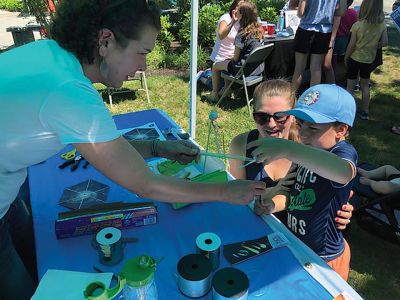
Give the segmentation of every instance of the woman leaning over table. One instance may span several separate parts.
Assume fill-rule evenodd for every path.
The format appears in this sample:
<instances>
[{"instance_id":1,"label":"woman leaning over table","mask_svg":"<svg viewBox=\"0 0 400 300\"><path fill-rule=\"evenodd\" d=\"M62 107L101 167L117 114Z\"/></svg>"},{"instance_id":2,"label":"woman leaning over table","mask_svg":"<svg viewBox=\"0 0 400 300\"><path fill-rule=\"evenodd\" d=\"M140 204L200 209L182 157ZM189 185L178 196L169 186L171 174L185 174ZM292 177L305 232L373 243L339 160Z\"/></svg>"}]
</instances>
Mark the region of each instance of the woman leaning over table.
<instances>
[{"instance_id":1,"label":"woman leaning over table","mask_svg":"<svg viewBox=\"0 0 400 300\"><path fill-rule=\"evenodd\" d=\"M290 83L282 79L274 79L262 83L255 89L254 96L254 108L253 117L256 125L256 129L240 134L233 138L229 151L232 154L240 155L250 157L253 149L246 149L248 143L261 138L273 137L294 140L300 142L298 135L296 122L293 116L280 116L275 113L288 110L293 108L295 103L295 96ZM267 190L263 197L269 198L278 193L287 191L291 184L290 175L292 162L286 159L280 159L267 163L253 163L243 168L243 161L233 160L229 160L229 168L232 175L238 179L244 179L259 180L266 183ZM348 204L342 207L343 210L337 212L338 216L336 221L338 228L344 229L349 222L352 215L353 206ZM260 201L255 202L255 212L260 215L270 209L261 205ZM276 214L286 225L286 211Z\"/></svg>"},{"instance_id":2,"label":"woman leaning over table","mask_svg":"<svg viewBox=\"0 0 400 300\"><path fill-rule=\"evenodd\" d=\"M110 87L120 87L127 78L138 70L146 68L146 55L153 49L160 24L158 8L144 0L123 0L119 1L82 0L78 1L62 1L57 8L57 14L51 28L51 34L54 39L35 42L11 50L0 55L0 70L8 70L0 75L0 186L0 269L4 275L0 281L0 299L29 299L36 287L20 257L20 252L32 253L33 246L14 244L15 241L25 241L21 227L29 222L19 217L21 202L14 199L26 177L27 167L43 161L60 151L67 144L72 143L83 156L101 172L120 185L143 197L169 202L181 202L224 201L237 204L245 204L264 191L264 183L239 180L224 184L201 184L153 174L147 167L143 158L157 155L185 163L197 158L200 151L188 142L166 142L152 143L144 140L130 143L121 137L106 106L92 84L98 82Z\"/></svg>"}]
</instances>

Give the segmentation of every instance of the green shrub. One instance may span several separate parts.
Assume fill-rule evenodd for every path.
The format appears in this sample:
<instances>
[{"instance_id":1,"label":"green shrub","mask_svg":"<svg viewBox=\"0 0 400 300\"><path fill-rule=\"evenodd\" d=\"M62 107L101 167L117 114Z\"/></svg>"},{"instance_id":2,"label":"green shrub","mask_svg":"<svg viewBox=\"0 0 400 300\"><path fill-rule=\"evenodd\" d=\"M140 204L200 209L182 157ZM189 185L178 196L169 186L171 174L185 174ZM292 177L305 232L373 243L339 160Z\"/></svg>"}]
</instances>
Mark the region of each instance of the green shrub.
<instances>
[{"instance_id":1,"label":"green shrub","mask_svg":"<svg viewBox=\"0 0 400 300\"><path fill-rule=\"evenodd\" d=\"M198 43L201 47L206 48L211 48L214 44L216 32L217 23L219 18L224 12L222 6L217 4L207 4L202 7L199 11L198 34ZM180 42L184 46L189 46L191 37L190 32L190 11L185 13L183 21L180 24L179 36Z\"/></svg>"},{"instance_id":2,"label":"green shrub","mask_svg":"<svg viewBox=\"0 0 400 300\"><path fill-rule=\"evenodd\" d=\"M14 11L18 12L22 11L24 6L22 0L0 0L0 9L3 9L9 11Z\"/></svg>"},{"instance_id":3,"label":"green shrub","mask_svg":"<svg viewBox=\"0 0 400 300\"><path fill-rule=\"evenodd\" d=\"M266 21L277 24L279 12L282 9L286 2L286 0L253 0L253 1L256 5L258 9L260 18L264 21Z\"/></svg>"},{"instance_id":4,"label":"green shrub","mask_svg":"<svg viewBox=\"0 0 400 300\"><path fill-rule=\"evenodd\" d=\"M278 15L274 8L272 7L265 7L264 9L263 7L259 13L260 18L264 21L269 21L267 22L272 23L277 24L278 20Z\"/></svg>"},{"instance_id":5,"label":"green shrub","mask_svg":"<svg viewBox=\"0 0 400 300\"><path fill-rule=\"evenodd\" d=\"M170 31L171 26L172 26L169 20L169 16L167 15L163 15L165 16L161 16L161 29L159 34L157 40L159 44L164 51L167 51L170 47L171 43L173 40L173 36L171 32Z\"/></svg>"},{"instance_id":6,"label":"green shrub","mask_svg":"<svg viewBox=\"0 0 400 300\"><path fill-rule=\"evenodd\" d=\"M147 66L148 69L153 70L165 67L165 59L166 53L162 46L157 42L152 52L149 53L146 58Z\"/></svg>"},{"instance_id":7,"label":"green shrub","mask_svg":"<svg viewBox=\"0 0 400 300\"><path fill-rule=\"evenodd\" d=\"M175 69L186 70L190 68L190 48L185 48L182 53L175 52L167 53L165 57L165 67L168 68ZM197 66L198 70L206 69L207 65L207 61L209 58L209 53L202 48L203 47L198 47L197 60Z\"/></svg>"}]
</instances>

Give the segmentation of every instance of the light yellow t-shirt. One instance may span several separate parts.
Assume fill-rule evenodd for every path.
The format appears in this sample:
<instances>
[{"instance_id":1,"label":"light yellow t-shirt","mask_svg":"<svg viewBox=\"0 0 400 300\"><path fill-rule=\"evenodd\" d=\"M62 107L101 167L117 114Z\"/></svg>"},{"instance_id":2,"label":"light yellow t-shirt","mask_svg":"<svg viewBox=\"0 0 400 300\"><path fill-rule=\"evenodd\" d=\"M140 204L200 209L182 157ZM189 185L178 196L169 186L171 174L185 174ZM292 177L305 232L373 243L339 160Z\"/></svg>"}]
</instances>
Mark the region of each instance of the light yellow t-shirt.
<instances>
[{"instance_id":1,"label":"light yellow t-shirt","mask_svg":"<svg viewBox=\"0 0 400 300\"><path fill-rule=\"evenodd\" d=\"M386 27L384 23L376 24L371 24L364 20L360 20L353 25L351 29L352 35L356 35L356 42L355 49L351 56L352 59L358 62L365 63L372 63L375 58L378 44L383 32L386 31Z\"/></svg>"}]
</instances>

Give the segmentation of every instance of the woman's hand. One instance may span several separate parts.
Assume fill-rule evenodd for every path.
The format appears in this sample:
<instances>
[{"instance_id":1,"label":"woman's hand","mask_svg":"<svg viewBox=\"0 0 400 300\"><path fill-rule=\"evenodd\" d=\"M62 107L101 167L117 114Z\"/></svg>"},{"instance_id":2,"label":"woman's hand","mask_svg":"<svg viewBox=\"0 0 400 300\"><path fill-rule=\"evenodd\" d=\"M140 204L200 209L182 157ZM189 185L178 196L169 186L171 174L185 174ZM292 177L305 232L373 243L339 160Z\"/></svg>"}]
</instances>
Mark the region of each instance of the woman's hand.
<instances>
[{"instance_id":1,"label":"woman's hand","mask_svg":"<svg viewBox=\"0 0 400 300\"><path fill-rule=\"evenodd\" d=\"M246 205L257 197L265 193L265 183L260 181L242 180L235 180L229 181L226 185L226 187L223 192L225 193L224 199L228 202L234 204Z\"/></svg>"},{"instance_id":2,"label":"woman's hand","mask_svg":"<svg viewBox=\"0 0 400 300\"><path fill-rule=\"evenodd\" d=\"M199 158L200 149L196 145L191 142L187 140L181 140L179 141L160 141L157 146L157 151L159 156L175 161L177 161L182 164L188 164L194 160L198 162Z\"/></svg>"}]
</instances>

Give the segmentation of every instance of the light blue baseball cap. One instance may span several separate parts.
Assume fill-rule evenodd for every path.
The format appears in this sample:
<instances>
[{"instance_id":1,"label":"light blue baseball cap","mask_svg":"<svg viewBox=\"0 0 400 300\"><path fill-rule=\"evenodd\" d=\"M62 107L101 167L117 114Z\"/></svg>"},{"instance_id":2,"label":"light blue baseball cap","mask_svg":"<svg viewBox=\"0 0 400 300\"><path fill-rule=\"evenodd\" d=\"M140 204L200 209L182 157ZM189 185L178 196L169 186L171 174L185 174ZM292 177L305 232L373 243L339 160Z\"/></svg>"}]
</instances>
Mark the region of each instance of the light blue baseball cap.
<instances>
[{"instance_id":1,"label":"light blue baseball cap","mask_svg":"<svg viewBox=\"0 0 400 300\"><path fill-rule=\"evenodd\" d=\"M354 97L344 89L334 84L321 84L310 87L300 96L294 109L289 110L281 113L292 115L299 119L303 120L307 122L320 124L327 123L340 122L352 126L355 118L356 110L356 105Z\"/></svg>"}]
</instances>

